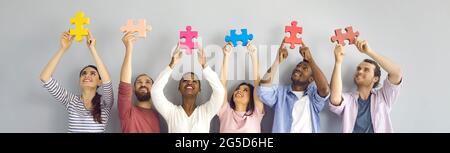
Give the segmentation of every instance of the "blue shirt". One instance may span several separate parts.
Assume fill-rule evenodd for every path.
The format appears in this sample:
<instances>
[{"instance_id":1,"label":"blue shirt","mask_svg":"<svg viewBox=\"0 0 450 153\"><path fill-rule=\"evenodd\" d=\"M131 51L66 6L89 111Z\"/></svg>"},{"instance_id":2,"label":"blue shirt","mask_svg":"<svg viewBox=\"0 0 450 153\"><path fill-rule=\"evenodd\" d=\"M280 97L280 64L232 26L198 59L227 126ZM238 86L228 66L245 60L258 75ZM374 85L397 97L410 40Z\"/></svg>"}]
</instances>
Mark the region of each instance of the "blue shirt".
<instances>
[{"instance_id":1,"label":"blue shirt","mask_svg":"<svg viewBox=\"0 0 450 153\"><path fill-rule=\"evenodd\" d=\"M298 97L292 92L292 84L287 85L280 85L269 87L259 86L257 89L257 94L263 103L274 109L274 118L272 132L275 133L289 133L291 129L292 119L292 114L294 103L298 101ZM329 96L321 97L318 93L316 85L313 83L309 84L309 85L304 93L305 95L309 96L312 120L313 133L320 133L320 122L319 113L323 108Z\"/></svg>"},{"instance_id":2,"label":"blue shirt","mask_svg":"<svg viewBox=\"0 0 450 153\"><path fill-rule=\"evenodd\" d=\"M367 100L364 100L360 98L358 98L358 111L357 116L354 127L353 133L374 133L371 116L371 111L370 107L371 99L370 101L371 96L370 94Z\"/></svg>"}]
</instances>

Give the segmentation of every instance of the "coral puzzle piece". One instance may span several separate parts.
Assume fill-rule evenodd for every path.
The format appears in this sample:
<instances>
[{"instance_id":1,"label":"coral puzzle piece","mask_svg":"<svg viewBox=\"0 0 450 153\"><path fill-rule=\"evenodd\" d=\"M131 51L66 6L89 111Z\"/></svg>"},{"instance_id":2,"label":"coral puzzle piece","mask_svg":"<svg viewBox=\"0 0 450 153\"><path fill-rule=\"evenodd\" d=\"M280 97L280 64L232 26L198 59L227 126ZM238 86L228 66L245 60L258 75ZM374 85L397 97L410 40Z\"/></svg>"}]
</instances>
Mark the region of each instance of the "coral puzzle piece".
<instances>
[{"instance_id":1,"label":"coral puzzle piece","mask_svg":"<svg viewBox=\"0 0 450 153\"><path fill-rule=\"evenodd\" d=\"M240 41L242 42L242 46L246 46L248 42L249 41L253 39L253 34L247 34L247 29L241 29L241 34L239 35L236 34L236 30L232 29L234 30L230 30L230 36L226 36L225 39L226 42L231 42L234 47L237 46L237 42Z\"/></svg>"},{"instance_id":2,"label":"coral puzzle piece","mask_svg":"<svg viewBox=\"0 0 450 153\"><path fill-rule=\"evenodd\" d=\"M190 31L192 30L191 26L186 26L186 31L180 31L180 39L184 38L185 40L184 42L180 42L180 47L186 49L186 53L189 55L192 54L192 49L197 48L198 46L198 42L193 42L193 38L197 38L198 36L198 32L196 31Z\"/></svg>"},{"instance_id":3,"label":"coral puzzle piece","mask_svg":"<svg viewBox=\"0 0 450 153\"><path fill-rule=\"evenodd\" d=\"M76 13L75 17L71 18L70 21L71 24L75 24L75 29L70 29L69 31L70 35L74 35L75 36L75 40L79 42L82 41L83 37L88 35L88 29L83 27L85 24L89 24L90 22L89 18L85 17L84 13L81 11L80 11Z\"/></svg>"},{"instance_id":4,"label":"coral puzzle piece","mask_svg":"<svg viewBox=\"0 0 450 153\"><path fill-rule=\"evenodd\" d=\"M345 42L343 41L348 40L349 42L349 44L354 44L356 39L359 35L359 32L353 32L353 30L352 26L350 26L345 28L346 33L342 33L342 29L339 29L341 28L335 30L335 36L333 36L331 37L331 41L333 42L337 41L340 44L344 46L345 44Z\"/></svg>"},{"instance_id":5,"label":"coral puzzle piece","mask_svg":"<svg viewBox=\"0 0 450 153\"><path fill-rule=\"evenodd\" d=\"M285 37L284 40L285 43L290 43L290 48L293 49L295 48L295 44L302 44L303 42L301 37L297 37L297 34L302 34L303 28L296 25L298 24L297 21L292 21L291 24L291 26L285 26L285 32L289 32L290 34L290 36L289 37Z\"/></svg>"},{"instance_id":6,"label":"coral puzzle piece","mask_svg":"<svg viewBox=\"0 0 450 153\"><path fill-rule=\"evenodd\" d=\"M139 19L137 23L138 24L134 24L134 21L130 19L128 20L126 25L121 27L120 30L123 32L138 32L138 36L141 37L145 38L147 33L148 30L149 32L152 28L152 27L146 24L146 20L144 19Z\"/></svg>"}]
</instances>

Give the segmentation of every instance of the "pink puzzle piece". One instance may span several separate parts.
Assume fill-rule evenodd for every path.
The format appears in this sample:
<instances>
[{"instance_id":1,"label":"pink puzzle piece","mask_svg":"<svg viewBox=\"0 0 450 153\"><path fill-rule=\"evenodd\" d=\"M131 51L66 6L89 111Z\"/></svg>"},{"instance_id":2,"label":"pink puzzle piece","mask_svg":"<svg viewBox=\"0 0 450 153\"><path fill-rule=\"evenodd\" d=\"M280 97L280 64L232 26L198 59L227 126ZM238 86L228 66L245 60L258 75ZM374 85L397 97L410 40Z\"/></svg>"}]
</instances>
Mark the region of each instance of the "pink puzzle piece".
<instances>
[{"instance_id":1,"label":"pink puzzle piece","mask_svg":"<svg viewBox=\"0 0 450 153\"><path fill-rule=\"evenodd\" d=\"M284 40L285 43L290 43L290 48L293 49L295 48L295 44L302 44L303 42L301 37L297 37L297 34L302 34L302 32L303 28L297 26L297 21L292 21L291 24L291 26L285 26L285 32L289 32L290 34L290 36L289 37L285 37Z\"/></svg>"},{"instance_id":2,"label":"pink puzzle piece","mask_svg":"<svg viewBox=\"0 0 450 153\"><path fill-rule=\"evenodd\" d=\"M349 44L354 44L356 39L359 35L359 32L353 32L352 26L350 26L345 28L346 33L344 34L342 33L342 29L339 29L341 28L335 30L335 36L332 36L331 39L332 42L338 41L337 42L340 44L344 46L345 46L345 42L343 41L348 40L349 42Z\"/></svg>"},{"instance_id":3,"label":"pink puzzle piece","mask_svg":"<svg viewBox=\"0 0 450 153\"><path fill-rule=\"evenodd\" d=\"M192 30L191 26L186 26L186 31L180 31L180 39L184 38L185 40L184 42L180 42L180 47L186 49L186 53L189 55L193 54L192 53L192 49L197 48L198 46L198 42L193 42L193 38L197 38L198 36L198 32L196 31L190 31Z\"/></svg>"},{"instance_id":4,"label":"pink puzzle piece","mask_svg":"<svg viewBox=\"0 0 450 153\"><path fill-rule=\"evenodd\" d=\"M150 31L152 29L151 26L147 25L145 19L139 19L137 25L135 25L133 20L129 19L126 25L121 27L120 30L123 32L138 32L138 36L140 37L144 37L145 39L147 31Z\"/></svg>"}]
</instances>

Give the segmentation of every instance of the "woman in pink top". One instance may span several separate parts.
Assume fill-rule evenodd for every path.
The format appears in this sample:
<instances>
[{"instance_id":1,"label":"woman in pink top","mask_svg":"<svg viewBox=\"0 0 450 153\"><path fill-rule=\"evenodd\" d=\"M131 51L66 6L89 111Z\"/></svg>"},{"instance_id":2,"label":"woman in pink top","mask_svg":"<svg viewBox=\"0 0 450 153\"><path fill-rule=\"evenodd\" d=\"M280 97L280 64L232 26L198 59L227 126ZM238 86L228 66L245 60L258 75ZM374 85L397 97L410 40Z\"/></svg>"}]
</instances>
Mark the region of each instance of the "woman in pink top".
<instances>
[{"instance_id":1,"label":"woman in pink top","mask_svg":"<svg viewBox=\"0 0 450 153\"><path fill-rule=\"evenodd\" d=\"M261 133L261 122L264 115L264 105L259 99L257 95L253 85L244 82L237 86L233 93L229 102L228 103L227 96L227 92L225 92L224 103L218 113L218 115L220 122L220 133ZM227 91L228 69L228 64L232 46L229 42L228 44L224 46L223 51L224 55L223 64L221 72L221 81L226 91ZM256 47L249 42L247 48L249 54L252 60L253 66L253 79L256 86L259 84L259 78L257 56L257 51Z\"/></svg>"}]
</instances>

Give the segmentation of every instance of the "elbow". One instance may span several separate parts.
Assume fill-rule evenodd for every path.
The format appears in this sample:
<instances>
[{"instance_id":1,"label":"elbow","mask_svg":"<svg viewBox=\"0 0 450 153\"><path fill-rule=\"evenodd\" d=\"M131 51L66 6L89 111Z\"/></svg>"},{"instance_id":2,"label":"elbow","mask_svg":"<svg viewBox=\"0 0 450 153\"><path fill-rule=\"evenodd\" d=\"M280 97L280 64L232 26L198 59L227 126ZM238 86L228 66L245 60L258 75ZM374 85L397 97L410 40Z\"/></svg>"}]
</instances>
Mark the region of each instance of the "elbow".
<instances>
[{"instance_id":1,"label":"elbow","mask_svg":"<svg viewBox=\"0 0 450 153\"><path fill-rule=\"evenodd\" d=\"M157 86L153 86L151 89L151 95L152 99L157 98L160 94L161 96L161 94L163 90L158 89L158 87Z\"/></svg>"},{"instance_id":2,"label":"elbow","mask_svg":"<svg viewBox=\"0 0 450 153\"><path fill-rule=\"evenodd\" d=\"M336 105L334 106L339 106L340 105L342 101L342 97L336 96L331 96L330 99L331 104Z\"/></svg>"},{"instance_id":3,"label":"elbow","mask_svg":"<svg viewBox=\"0 0 450 153\"><path fill-rule=\"evenodd\" d=\"M327 96L329 93L329 88L327 87L320 87L318 88L319 94L322 98L323 97Z\"/></svg>"},{"instance_id":4,"label":"elbow","mask_svg":"<svg viewBox=\"0 0 450 153\"><path fill-rule=\"evenodd\" d=\"M47 82L49 79L50 78L46 75L42 73L40 75L40 80L43 82Z\"/></svg>"},{"instance_id":5,"label":"elbow","mask_svg":"<svg viewBox=\"0 0 450 153\"><path fill-rule=\"evenodd\" d=\"M402 77L402 73L403 73L401 68L399 67L401 66L398 66L396 71L398 76L401 78Z\"/></svg>"},{"instance_id":6,"label":"elbow","mask_svg":"<svg viewBox=\"0 0 450 153\"><path fill-rule=\"evenodd\" d=\"M222 86L222 88L218 88L216 92L217 92L218 97L225 97L225 86Z\"/></svg>"}]
</instances>

